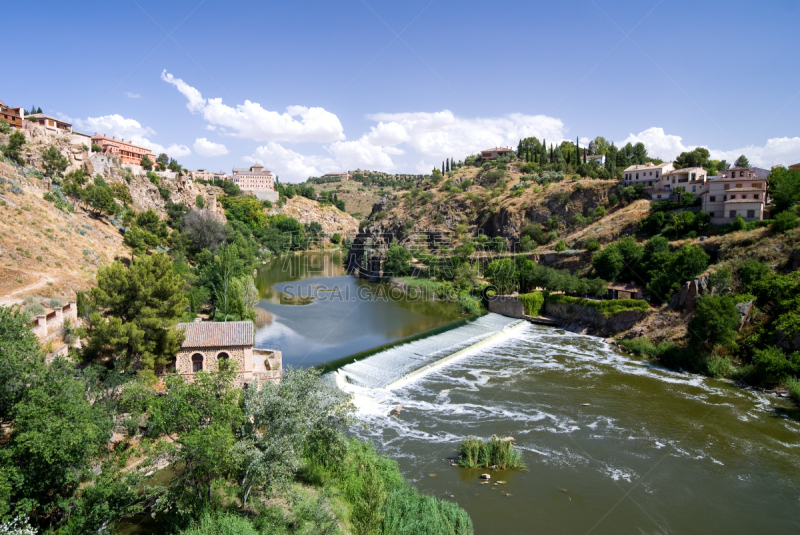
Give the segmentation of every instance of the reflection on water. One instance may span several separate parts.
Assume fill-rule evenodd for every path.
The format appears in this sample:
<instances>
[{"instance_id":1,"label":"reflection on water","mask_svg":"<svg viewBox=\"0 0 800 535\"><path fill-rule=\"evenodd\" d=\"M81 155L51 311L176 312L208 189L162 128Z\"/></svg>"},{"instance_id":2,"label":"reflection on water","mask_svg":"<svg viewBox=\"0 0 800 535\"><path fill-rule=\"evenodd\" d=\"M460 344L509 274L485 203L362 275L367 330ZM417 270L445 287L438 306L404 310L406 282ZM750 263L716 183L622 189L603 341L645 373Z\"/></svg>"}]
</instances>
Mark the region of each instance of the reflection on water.
<instances>
[{"instance_id":1,"label":"reflection on water","mask_svg":"<svg viewBox=\"0 0 800 535\"><path fill-rule=\"evenodd\" d=\"M281 347L284 366L304 367L317 365L350 355L437 327L462 317L455 304L406 299L400 291L385 284L370 283L345 274L341 253L312 254L288 255L264 265L259 269L256 284L262 298L259 307L271 315L272 321L257 327L255 338L256 347Z\"/></svg>"},{"instance_id":2,"label":"reflection on water","mask_svg":"<svg viewBox=\"0 0 800 535\"><path fill-rule=\"evenodd\" d=\"M497 341L399 388L364 387L381 381L338 382L342 388L354 394L359 419L366 424L355 427L353 432L376 441L382 451L397 459L405 475L424 491L454 501L466 509L473 520L476 534L580 533L613 534L800 533L797 506L800 499L800 427L790 403L704 377L664 370L619 354L600 339L527 324ZM486 439L493 434L514 436L530 471L494 472L492 482L503 480L506 485L480 484L479 471L453 467L446 459L456 456L459 440L473 434ZM370 357L349 368L365 376L370 373ZM403 406L401 414L388 414L396 406ZM432 349L438 348L436 339L426 339Z\"/></svg>"}]
</instances>

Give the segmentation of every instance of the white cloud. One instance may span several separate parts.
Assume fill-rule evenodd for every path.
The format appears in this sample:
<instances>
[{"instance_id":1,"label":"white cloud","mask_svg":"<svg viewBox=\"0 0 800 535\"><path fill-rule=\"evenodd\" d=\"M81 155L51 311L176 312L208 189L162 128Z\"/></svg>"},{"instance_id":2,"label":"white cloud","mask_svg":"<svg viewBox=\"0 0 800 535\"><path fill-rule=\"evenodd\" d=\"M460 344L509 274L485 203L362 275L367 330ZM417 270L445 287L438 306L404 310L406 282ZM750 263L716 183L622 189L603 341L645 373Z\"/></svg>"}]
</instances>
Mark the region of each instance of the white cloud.
<instances>
[{"instance_id":1,"label":"white cloud","mask_svg":"<svg viewBox=\"0 0 800 535\"><path fill-rule=\"evenodd\" d=\"M225 146L225 145L212 142L205 138L197 138L193 146L196 153L202 156L210 157L224 155L229 153L229 151Z\"/></svg>"},{"instance_id":2,"label":"white cloud","mask_svg":"<svg viewBox=\"0 0 800 535\"><path fill-rule=\"evenodd\" d=\"M456 117L449 109L438 112L382 113L367 115L368 119L379 121L378 127L373 127L368 135L370 139L390 145L406 143L418 152L428 157L442 158L453 157L460 159L469 154L474 154L483 149L498 146L516 146L520 138L534 136L554 141L562 140L566 131L562 121L556 118L542 115L530 115L515 113L499 117L473 118Z\"/></svg>"},{"instance_id":3,"label":"white cloud","mask_svg":"<svg viewBox=\"0 0 800 535\"><path fill-rule=\"evenodd\" d=\"M790 165L800 161L800 137L769 138L764 146L757 146L751 145L741 148L727 151L719 150L710 150L711 157L714 159L724 159L732 164L740 155L744 154L748 159L751 165L768 169L774 165Z\"/></svg>"},{"instance_id":4,"label":"white cloud","mask_svg":"<svg viewBox=\"0 0 800 535\"><path fill-rule=\"evenodd\" d=\"M129 98L136 99L140 98L141 95L136 93L128 92L123 93Z\"/></svg>"},{"instance_id":5,"label":"white cloud","mask_svg":"<svg viewBox=\"0 0 800 535\"><path fill-rule=\"evenodd\" d=\"M155 153L165 152L164 146L151 141L146 136L154 136L156 132L151 128L143 126L136 120L123 117L117 114L98 117L91 117L85 120L76 120L75 124L84 129L90 134L94 133L110 135L150 149Z\"/></svg>"},{"instance_id":6,"label":"white cloud","mask_svg":"<svg viewBox=\"0 0 800 535\"><path fill-rule=\"evenodd\" d=\"M337 116L319 107L288 106L284 114L264 109L260 104L247 100L234 108L223 104L221 98L204 99L198 90L164 70L161 75L161 79L175 86L187 99L187 108L193 113L200 113L206 121L212 125L229 128L232 136L260 141L310 141L323 143L344 140L343 128Z\"/></svg>"},{"instance_id":7,"label":"white cloud","mask_svg":"<svg viewBox=\"0 0 800 535\"><path fill-rule=\"evenodd\" d=\"M683 145L681 136L665 134L663 128L656 127L652 127L638 134L631 134L624 140L616 144L619 146L623 146L630 142L633 144L640 142L644 143L649 156L662 159L666 161L674 160L681 152L690 151L696 147L688 147Z\"/></svg>"},{"instance_id":8,"label":"white cloud","mask_svg":"<svg viewBox=\"0 0 800 535\"><path fill-rule=\"evenodd\" d=\"M168 157L175 159L187 156L192 153L188 146L183 145L173 144L168 147L165 152L170 156Z\"/></svg>"},{"instance_id":9,"label":"white cloud","mask_svg":"<svg viewBox=\"0 0 800 535\"><path fill-rule=\"evenodd\" d=\"M725 160L732 164L743 153L748 159L751 165L766 168L779 164L791 164L800 159L800 137L769 138L763 146L750 145L745 147L727 150L709 148L711 159ZM681 152L690 151L698 147L683 145L681 136L665 134L663 128L653 127L637 134L632 134L616 145L621 146L629 142L634 143L640 142L644 143L649 155L666 161L675 159Z\"/></svg>"}]
</instances>

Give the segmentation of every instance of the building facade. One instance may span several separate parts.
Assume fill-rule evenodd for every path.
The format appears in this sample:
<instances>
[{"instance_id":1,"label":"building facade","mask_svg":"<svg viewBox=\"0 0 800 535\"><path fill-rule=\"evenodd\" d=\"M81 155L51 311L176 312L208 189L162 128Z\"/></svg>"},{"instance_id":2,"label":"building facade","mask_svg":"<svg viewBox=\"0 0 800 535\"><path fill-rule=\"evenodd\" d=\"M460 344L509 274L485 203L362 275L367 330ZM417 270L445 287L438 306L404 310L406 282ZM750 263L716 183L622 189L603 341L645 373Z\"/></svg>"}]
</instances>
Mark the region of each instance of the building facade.
<instances>
[{"instance_id":1,"label":"building facade","mask_svg":"<svg viewBox=\"0 0 800 535\"><path fill-rule=\"evenodd\" d=\"M160 376L172 371L189 380L197 373L203 371L215 371L219 369L220 362L226 359L235 364L237 371L236 386L251 384L260 386L268 382L279 382L282 374L282 356L280 351L275 349L253 349L254 333L253 323L249 321L215 322L181 323L176 327L184 332L185 337L173 366L157 370Z\"/></svg>"},{"instance_id":2,"label":"building facade","mask_svg":"<svg viewBox=\"0 0 800 535\"><path fill-rule=\"evenodd\" d=\"M663 174L674 170L674 166L673 162L667 162L660 164L655 164L651 162L646 162L645 164L639 165L632 165L625 169L623 177L623 185L628 186L638 184L642 184L647 188L654 188L658 189L662 186L661 182Z\"/></svg>"},{"instance_id":3,"label":"building facade","mask_svg":"<svg viewBox=\"0 0 800 535\"><path fill-rule=\"evenodd\" d=\"M26 116L23 124L25 128L31 128L35 126L43 126L46 132L54 135L69 134L72 130L72 126L70 123L42 113L39 113Z\"/></svg>"},{"instance_id":4,"label":"building facade","mask_svg":"<svg viewBox=\"0 0 800 535\"><path fill-rule=\"evenodd\" d=\"M728 224L734 221L738 215L746 221L761 220L764 216L764 209L767 198L767 179L746 168L734 168L729 170L720 178L708 182L708 190L703 197L702 209L709 214L712 224Z\"/></svg>"},{"instance_id":5,"label":"building facade","mask_svg":"<svg viewBox=\"0 0 800 535\"><path fill-rule=\"evenodd\" d=\"M15 108L9 107L0 100L0 119L6 122L11 126L18 129L23 129L23 123L22 123L25 113L24 108Z\"/></svg>"},{"instance_id":6,"label":"building facade","mask_svg":"<svg viewBox=\"0 0 800 535\"><path fill-rule=\"evenodd\" d=\"M271 172L258 163L248 168L233 168L231 178L231 180L243 190L252 191L264 190L269 191L274 191L274 177Z\"/></svg>"},{"instance_id":7,"label":"building facade","mask_svg":"<svg viewBox=\"0 0 800 535\"><path fill-rule=\"evenodd\" d=\"M330 173L323 175L323 178L339 178L343 181L349 181L351 180L351 176L350 172L342 172L338 173Z\"/></svg>"},{"instance_id":8,"label":"building facade","mask_svg":"<svg viewBox=\"0 0 800 535\"><path fill-rule=\"evenodd\" d=\"M587 156L587 163L591 163L592 161L596 161L600 167L604 167L606 162L606 155L602 154L597 154L599 155L591 155Z\"/></svg>"},{"instance_id":9,"label":"building facade","mask_svg":"<svg viewBox=\"0 0 800 535\"><path fill-rule=\"evenodd\" d=\"M481 151L481 160L492 160L497 158L497 157L506 155L511 153L515 153L514 149L497 147Z\"/></svg>"},{"instance_id":10,"label":"building facade","mask_svg":"<svg viewBox=\"0 0 800 535\"><path fill-rule=\"evenodd\" d=\"M140 165L141 159L146 155L151 161L155 162L155 158L150 149L138 146L128 142L124 142L124 139L116 140L115 137L109 138L105 135L98 135L96 132L91 138L92 143L101 146L103 154L117 157L121 159L123 165Z\"/></svg>"}]
</instances>

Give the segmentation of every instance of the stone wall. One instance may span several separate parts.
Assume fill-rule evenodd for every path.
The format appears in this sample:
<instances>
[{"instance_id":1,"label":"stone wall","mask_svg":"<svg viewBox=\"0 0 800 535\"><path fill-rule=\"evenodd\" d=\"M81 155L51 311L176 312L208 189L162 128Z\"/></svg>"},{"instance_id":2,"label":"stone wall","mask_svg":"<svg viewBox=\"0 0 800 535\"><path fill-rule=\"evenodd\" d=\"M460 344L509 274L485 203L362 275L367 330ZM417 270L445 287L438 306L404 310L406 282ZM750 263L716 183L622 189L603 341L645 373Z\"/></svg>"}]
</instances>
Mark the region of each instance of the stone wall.
<instances>
[{"instance_id":1,"label":"stone wall","mask_svg":"<svg viewBox=\"0 0 800 535\"><path fill-rule=\"evenodd\" d=\"M545 306L547 315L561 321L566 330L583 334L590 334L600 336L608 336L631 328L646 317L648 313L635 310L627 310L613 315L607 318L600 312L592 308L566 303L553 303L547 302Z\"/></svg>"},{"instance_id":2,"label":"stone wall","mask_svg":"<svg viewBox=\"0 0 800 535\"><path fill-rule=\"evenodd\" d=\"M59 335L65 319L69 319L74 324L77 320L77 306L76 301L70 301L63 307L54 307L52 311L45 315L38 315L32 323L31 328L32 332L36 335L39 340L47 341L48 339L52 339Z\"/></svg>"},{"instance_id":3,"label":"stone wall","mask_svg":"<svg viewBox=\"0 0 800 535\"><path fill-rule=\"evenodd\" d=\"M488 308L490 312L497 313L509 317L521 319L524 314L524 306L517 296L505 295L498 296L490 296L488 299Z\"/></svg>"}]
</instances>

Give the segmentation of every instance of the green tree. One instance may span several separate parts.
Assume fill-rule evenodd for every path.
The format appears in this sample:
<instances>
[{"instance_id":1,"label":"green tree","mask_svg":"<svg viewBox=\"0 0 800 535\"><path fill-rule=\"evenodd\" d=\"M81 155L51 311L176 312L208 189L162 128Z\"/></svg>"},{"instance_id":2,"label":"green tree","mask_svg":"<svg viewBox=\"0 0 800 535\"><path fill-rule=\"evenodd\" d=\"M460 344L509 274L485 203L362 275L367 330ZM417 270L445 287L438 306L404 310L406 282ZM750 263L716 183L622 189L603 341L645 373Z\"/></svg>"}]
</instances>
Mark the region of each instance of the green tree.
<instances>
[{"instance_id":1,"label":"green tree","mask_svg":"<svg viewBox=\"0 0 800 535\"><path fill-rule=\"evenodd\" d=\"M699 343L705 345L709 348L719 345L731 348L736 348L737 330L739 326L740 318L736 305L735 299L729 295L702 295L696 298L694 314L688 325L690 336Z\"/></svg>"},{"instance_id":2,"label":"green tree","mask_svg":"<svg viewBox=\"0 0 800 535\"><path fill-rule=\"evenodd\" d=\"M4 120L0 120L0 133L5 134L7 134L11 132L11 127L9 123Z\"/></svg>"},{"instance_id":3,"label":"green tree","mask_svg":"<svg viewBox=\"0 0 800 535\"><path fill-rule=\"evenodd\" d=\"M749 162L746 156L744 155L740 155L736 160L733 165L734 167L749 168L750 166Z\"/></svg>"},{"instance_id":4,"label":"green tree","mask_svg":"<svg viewBox=\"0 0 800 535\"><path fill-rule=\"evenodd\" d=\"M644 249L631 237L626 237L617 242L609 244L601 251L594 255L592 264L599 277L605 280L624 282L640 282L643 274L638 272Z\"/></svg>"},{"instance_id":5,"label":"green tree","mask_svg":"<svg viewBox=\"0 0 800 535\"><path fill-rule=\"evenodd\" d=\"M339 233L334 233L330 238L330 242L334 245L338 245L342 240L342 235Z\"/></svg>"},{"instance_id":6,"label":"green tree","mask_svg":"<svg viewBox=\"0 0 800 535\"><path fill-rule=\"evenodd\" d=\"M279 384L269 383L258 389L248 389L244 395L244 424L241 430L242 438L234 447L232 453L236 463L242 490L242 505L245 506L254 486L264 491L284 488L291 482L304 457L308 456L330 467L342 459L346 450L344 431L352 422L354 407L348 397L338 390L323 383L317 370L290 370Z\"/></svg>"},{"instance_id":7,"label":"green tree","mask_svg":"<svg viewBox=\"0 0 800 535\"><path fill-rule=\"evenodd\" d=\"M385 276L398 277L409 275L411 272L410 262L412 258L411 252L403 246L396 244L392 244L386 252L386 257L383 264L383 271Z\"/></svg>"},{"instance_id":8,"label":"green tree","mask_svg":"<svg viewBox=\"0 0 800 535\"><path fill-rule=\"evenodd\" d=\"M69 162L54 145L50 145L42 154L43 166L45 170L45 174L50 177L55 177L60 176L69 164Z\"/></svg>"},{"instance_id":9,"label":"green tree","mask_svg":"<svg viewBox=\"0 0 800 535\"><path fill-rule=\"evenodd\" d=\"M784 211L774 217L774 221L769 228L774 232L785 232L798 226L798 216L794 213L790 211Z\"/></svg>"},{"instance_id":10,"label":"green tree","mask_svg":"<svg viewBox=\"0 0 800 535\"><path fill-rule=\"evenodd\" d=\"M21 154L22 147L26 144L26 139L23 133L18 130L16 130L10 135L8 143L3 149L3 153L6 157L20 165L24 165L25 161Z\"/></svg>"},{"instance_id":11,"label":"green tree","mask_svg":"<svg viewBox=\"0 0 800 535\"><path fill-rule=\"evenodd\" d=\"M148 155L145 155L141 158L140 165L145 171L152 171L153 169L153 163L151 159L150 159Z\"/></svg>"},{"instance_id":12,"label":"green tree","mask_svg":"<svg viewBox=\"0 0 800 535\"><path fill-rule=\"evenodd\" d=\"M800 170L781 167L773 169L769 176L769 191L772 202L771 215L774 216L796 205L800 200Z\"/></svg>"},{"instance_id":13,"label":"green tree","mask_svg":"<svg viewBox=\"0 0 800 535\"><path fill-rule=\"evenodd\" d=\"M710 154L707 148L699 147L693 150L681 153L676 159L674 163L675 167L679 169L681 168L696 167L708 167L710 162Z\"/></svg>"},{"instance_id":14,"label":"green tree","mask_svg":"<svg viewBox=\"0 0 800 535\"><path fill-rule=\"evenodd\" d=\"M647 286L648 293L655 299L661 301L667 301L679 289L681 284L694 278L702 273L708 265L709 256L697 245L687 244L674 253L663 252L656 255L652 261L658 267L649 273L650 281Z\"/></svg>"},{"instance_id":15,"label":"green tree","mask_svg":"<svg viewBox=\"0 0 800 535\"><path fill-rule=\"evenodd\" d=\"M173 360L179 349L183 334L175 330L174 326L187 307L188 301L183 291L184 279L173 270L173 263L165 253L156 253L149 256L140 257L127 268L119 261L98 270L96 287L91 290L90 295L95 312L90 315L89 342L85 354L89 359L120 359L126 368L130 366L146 377L152 377L155 365L165 365Z\"/></svg>"},{"instance_id":16,"label":"green tree","mask_svg":"<svg viewBox=\"0 0 800 535\"><path fill-rule=\"evenodd\" d=\"M205 199L203 195L199 194L196 197L196 207L199 209L203 209L205 206Z\"/></svg>"},{"instance_id":17,"label":"green tree","mask_svg":"<svg viewBox=\"0 0 800 535\"><path fill-rule=\"evenodd\" d=\"M20 400L26 389L26 378L36 366L41 357L41 347L35 335L31 332L26 314L19 310L4 306L0 306L0 424L8 424L11 420L12 407Z\"/></svg>"},{"instance_id":18,"label":"green tree","mask_svg":"<svg viewBox=\"0 0 800 535\"><path fill-rule=\"evenodd\" d=\"M508 258L503 259L496 259L489 263L485 270L484 276L489 281L491 285L495 287L498 294L510 294L517 288L519 275L516 268L515 262Z\"/></svg>"}]
</instances>

